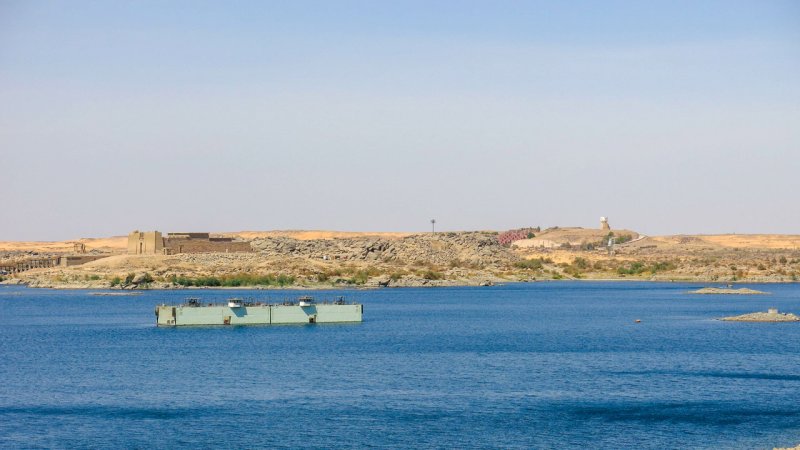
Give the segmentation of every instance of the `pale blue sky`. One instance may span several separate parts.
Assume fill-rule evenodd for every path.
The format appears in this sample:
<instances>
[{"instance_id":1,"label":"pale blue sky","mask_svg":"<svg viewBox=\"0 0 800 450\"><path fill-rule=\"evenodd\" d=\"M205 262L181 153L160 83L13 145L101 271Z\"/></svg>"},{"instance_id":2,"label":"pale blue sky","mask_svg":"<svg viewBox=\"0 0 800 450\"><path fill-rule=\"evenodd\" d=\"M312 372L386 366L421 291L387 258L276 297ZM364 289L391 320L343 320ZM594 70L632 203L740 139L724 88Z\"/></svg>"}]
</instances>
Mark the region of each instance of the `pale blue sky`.
<instances>
[{"instance_id":1,"label":"pale blue sky","mask_svg":"<svg viewBox=\"0 0 800 450\"><path fill-rule=\"evenodd\" d=\"M134 229L229 231L247 229L427 230L433 216L441 229L504 229L530 225L597 226L598 216L609 215L611 224L651 234L750 232L800 233L800 2L668 2L299 2L49 2L0 0L0 176L4 188L0 240L44 240L122 234Z\"/></svg>"}]
</instances>

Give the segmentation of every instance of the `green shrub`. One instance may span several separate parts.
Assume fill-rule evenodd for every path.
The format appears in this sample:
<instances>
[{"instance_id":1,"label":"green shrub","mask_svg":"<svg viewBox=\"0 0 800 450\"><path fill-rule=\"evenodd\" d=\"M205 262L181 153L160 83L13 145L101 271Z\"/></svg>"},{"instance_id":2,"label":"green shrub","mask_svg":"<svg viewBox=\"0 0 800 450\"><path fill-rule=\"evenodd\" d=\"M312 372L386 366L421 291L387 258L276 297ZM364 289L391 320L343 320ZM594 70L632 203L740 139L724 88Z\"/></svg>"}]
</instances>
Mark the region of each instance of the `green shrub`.
<instances>
[{"instance_id":1,"label":"green shrub","mask_svg":"<svg viewBox=\"0 0 800 450\"><path fill-rule=\"evenodd\" d=\"M638 275L644 272L646 269L645 265L641 262L637 261L632 263L627 267L619 267L617 270L618 274L623 275Z\"/></svg>"},{"instance_id":2,"label":"green shrub","mask_svg":"<svg viewBox=\"0 0 800 450\"><path fill-rule=\"evenodd\" d=\"M294 284L295 281L295 277L281 274L277 277L276 281L279 286L283 286L290 285Z\"/></svg>"},{"instance_id":3,"label":"green shrub","mask_svg":"<svg viewBox=\"0 0 800 450\"><path fill-rule=\"evenodd\" d=\"M444 278L444 276L442 273L432 270L428 269L430 270L427 270L422 273L422 277L427 280L440 280Z\"/></svg>"},{"instance_id":4,"label":"green shrub","mask_svg":"<svg viewBox=\"0 0 800 450\"><path fill-rule=\"evenodd\" d=\"M362 285L366 283L370 277L376 276L382 273L377 268L373 267L368 267L367 269L355 270L350 280L350 284Z\"/></svg>"},{"instance_id":5,"label":"green shrub","mask_svg":"<svg viewBox=\"0 0 800 450\"><path fill-rule=\"evenodd\" d=\"M112 287L120 285L121 281L120 277L118 276L114 276L110 282L110 286L112 286Z\"/></svg>"},{"instance_id":6,"label":"green shrub","mask_svg":"<svg viewBox=\"0 0 800 450\"><path fill-rule=\"evenodd\" d=\"M564 273L574 278L581 278L582 273L581 269L574 265L567 265L564 269Z\"/></svg>"},{"instance_id":7,"label":"green shrub","mask_svg":"<svg viewBox=\"0 0 800 450\"><path fill-rule=\"evenodd\" d=\"M572 265L579 269L584 270L589 268L590 266L589 262L585 259L580 257L576 257L573 261Z\"/></svg>"},{"instance_id":8,"label":"green shrub","mask_svg":"<svg viewBox=\"0 0 800 450\"><path fill-rule=\"evenodd\" d=\"M618 244L622 244L628 242L632 240L632 236L628 234L624 234L626 235L621 235L617 237L615 242Z\"/></svg>"},{"instance_id":9,"label":"green shrub","mask_svg":"<svg viewBox=\"0 0 800 450\"><path fill-rule=\"evenodd\" d=\"M295 277L286 275L261 275L249 273L239 273L234 275L214 276L202 276L193 278L189 277L172 275L168 279L171 283L187 287L193 286L200 287L231 287L254 286L268 286L272 285L283 286L295 284Z\"/></svg>"},{"instance_id":10,"label":"green shrub","mask_svg":"<svg viewBox=\"0 0 800 450\"><path fill-rule=\"evenodd\" d=\"M125 280L125 284L127 285L131 284L133 280L135 277L135 273L128 273L126 276Z\"/></svg>"},{"instance_id":11,"label":"green shrub","mask_svg":"<svg viewBox=\"0 0 800 450\"><path fill-rule=\"evenodd\" d=\"M535 258L533 259L523 260L514 263L514 266L521 269L538 270L543 268L543 262L541 258Z\"/></svg>"},{"instance_id":12,"label":"green shrub","mask_svg":"<svg viewBox=\"0 0 800 450\"><path fill-rule=\"evenodd\" d=\"M190 279L182 276L178 277L176 277L174 283L183 286L187 287L190 286L194 286L194 282Z\"/></svg>"},{"instance_id":13,"label":"green shrub","mask_svg":"<svg viewBox=\"0 0 800 450\"><path fill-rule=\"evenodd\" d=\"M595 244L598 247L603 247L607 246L610 238L615 237L614 244L622 244L628 242L632 240L632 235L628 234L617 235L613 232L609 232L605 238L601 241Z\"/></svg>"},{"instance_id":14,"label":"green shrub","mask_svg":"<svg viewBox=\"0 0 800 450\"><path fill-rule=\"evenodd\" d=\"M194 286L203 286L214 287L221 286L222 284L221 280L214 276L208 276L204 277L199 277L194 280Z\"/></svg>"},{"instance_id":15,"label":"green shrub","mask_svg":"<svg viewBox=\"0 0 800 450\"><path fill-rule=\"evenodd\" d=\"M354 274L351 278L351 283L354 284L362 285L366 283L369 277L368 271L360 270L354 273Z\"/></svg>"},{"instance_id":16,"label":"green shrub","mask_svg":"<svg viewBox=\"0 0 800 450\"><path fill-rule=\"evenodd\" d=\"M654 274L657 272L661 271L665 271L674 270L677 266L672 262L668 261L666 262L657 262L651 266L650 271Z\"/></svg>"}]
</instances>

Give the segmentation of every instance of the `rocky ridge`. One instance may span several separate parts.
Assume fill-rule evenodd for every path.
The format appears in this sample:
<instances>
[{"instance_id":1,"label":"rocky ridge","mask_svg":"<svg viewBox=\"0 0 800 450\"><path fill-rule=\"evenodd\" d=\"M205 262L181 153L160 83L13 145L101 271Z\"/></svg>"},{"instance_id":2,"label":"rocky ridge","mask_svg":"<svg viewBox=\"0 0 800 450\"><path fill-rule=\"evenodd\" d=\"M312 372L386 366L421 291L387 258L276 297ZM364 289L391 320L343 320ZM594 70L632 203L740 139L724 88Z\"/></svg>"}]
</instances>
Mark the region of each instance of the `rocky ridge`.
<instances>
[{"instance_id":1,"label":"rocky ridge","mask_svg":"<svg viewBox=\"0 0 800 450\"><path fill-rule=\"evenodd\" d=\"M791 313L781 313L776 310L771 310L767 312L757 312L736 316L722 318L720 320L725 321L748 322L795 322L800 321L800 317Z\"/></svg>"},{"instance_id":2,"label":"rocky ridge","mask_svg":"<svg viewBox=\"0 0 800 450\"><path fill-rule=\"evenodd\" d=\"M508 277L519 258L510 249L499 244L494 232L445 232L433 234L418 234L399 237L379 237L373 236L304 240L283 236L273 236L255 239L252 243L255 253L203 253L168 255L119 255L75 267L38 270L20 275L30 287L83 288L114 287L120 289L159 288L183 288L188 281L204 277L216 277L220 282L243 274L268 275L285 280L278 287L293 288L327 288L339 286L366 287L395 286L423 286L490 285L516 279Z\"/></svg>"},{"instance_id":3,"label":"rocky ridge","mask_svg":"<svg viewBox=\"0 0 800 450\"><path fill-rule=\"evenodd\" d=\"M718 295L765 295L770 293L761 291L748 288L741 288L737 289L729 288L722 288L707 287L689 292L693 294Z\"/></svg>"},{"instance_id":4,"label":"rocky ridge","mask_svg":"<svg viewBox=\"0 0 800 450\"><path fill-rule=\"evenodd\" d=\"M537 233L535 239L553 240L557 247L525 246L516 241L508 247L501 245L496 232L440 232L435 234L291 232L251 233L253 253L205 253L166 255L129 255L120 251L100 260L70 267L39 268L16 274L0 274L0 283L23 283L36 287L137 289L212 286L231 286L235 277L275 277L276 282L250 282L234 286L305 288L328 288L332 287L485 285L504 282L570 279L620 279L661 281L738 282L790 282L800 280L800 248L787 248L800 241L785 237L765 247L753 236L747 237L750 247L729 248L722 237L686 236L635 239L615 247L614 252L570 241L573 234L595 239L606 231L553 228ZM716 293L761 294L754 291L733 290L722 292L711 289L697 293ZM18 246L26 251L36 250L40 255L50 247ZM20 252L5 252L5 257L32 256ZM144 282L147 273L154 280ZM566 241L559 244L558 236Z\"/></svg>"},{"instance_id":5,"label":"rocky ridge","mask_svg":"<svg viewBox=\"0 0 800 450\"><path fill-rule=\"evenodd\" d=\"M465 265L484 268L496 268L508 266L520 259L513 252L499 244L495 233L483 232L471 232L451 233L446 232L433 234L418 234L396 239L370 238L344 238L334 239L300 240L284 237L275 237L255 239L251 244L257 251L267 256L291 256L322 260L359 261L380 261L388 263L423 263L443 266L452 264Z\"/></svg>"}]
</instances>

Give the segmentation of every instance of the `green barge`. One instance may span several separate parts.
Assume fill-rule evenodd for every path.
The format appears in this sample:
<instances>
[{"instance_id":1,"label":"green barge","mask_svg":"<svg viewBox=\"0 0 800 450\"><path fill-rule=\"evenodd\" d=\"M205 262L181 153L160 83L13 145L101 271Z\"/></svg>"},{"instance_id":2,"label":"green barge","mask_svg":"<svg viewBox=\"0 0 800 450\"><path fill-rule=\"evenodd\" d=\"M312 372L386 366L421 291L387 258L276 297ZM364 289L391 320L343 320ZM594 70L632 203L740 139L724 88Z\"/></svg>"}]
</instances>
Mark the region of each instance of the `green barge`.
<instances>
[{"instance_id":1,"label":"green barge","mask_svg":"<svg viewBox=\"0 0 800 450\"><path fill-rule=\"evenodd\" d=\"M318 303L312 297L301 297L296 301L273 304L257 302L250 302L234 298L223 304L203 303L198 298L191 298L181 305L160 305L155 307L156 322L157 326L236 325L303 324L362 322L363 304L346 303L342 297L334 301Z\"/></svg>"}]
</instances>

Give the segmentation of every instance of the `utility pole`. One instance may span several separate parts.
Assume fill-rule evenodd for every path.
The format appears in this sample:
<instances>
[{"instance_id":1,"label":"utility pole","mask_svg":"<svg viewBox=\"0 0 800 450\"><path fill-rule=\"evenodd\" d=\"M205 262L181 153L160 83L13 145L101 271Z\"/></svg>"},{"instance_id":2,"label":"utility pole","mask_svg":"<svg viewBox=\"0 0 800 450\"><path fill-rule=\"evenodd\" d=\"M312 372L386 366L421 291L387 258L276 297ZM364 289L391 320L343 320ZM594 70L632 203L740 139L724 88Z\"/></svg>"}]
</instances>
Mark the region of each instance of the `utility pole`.
<instances>
[{"instance_id":1,"label":"utility pole","mask_svg":"<svg viewBox=\"0 0 800 450\"><path fill-rule=\"evenodd\" d=\"M432 234L435 234L435 225L436 221L435 219L431 219L430 221L432 226Z\"/></svg>"}]
</instances>

